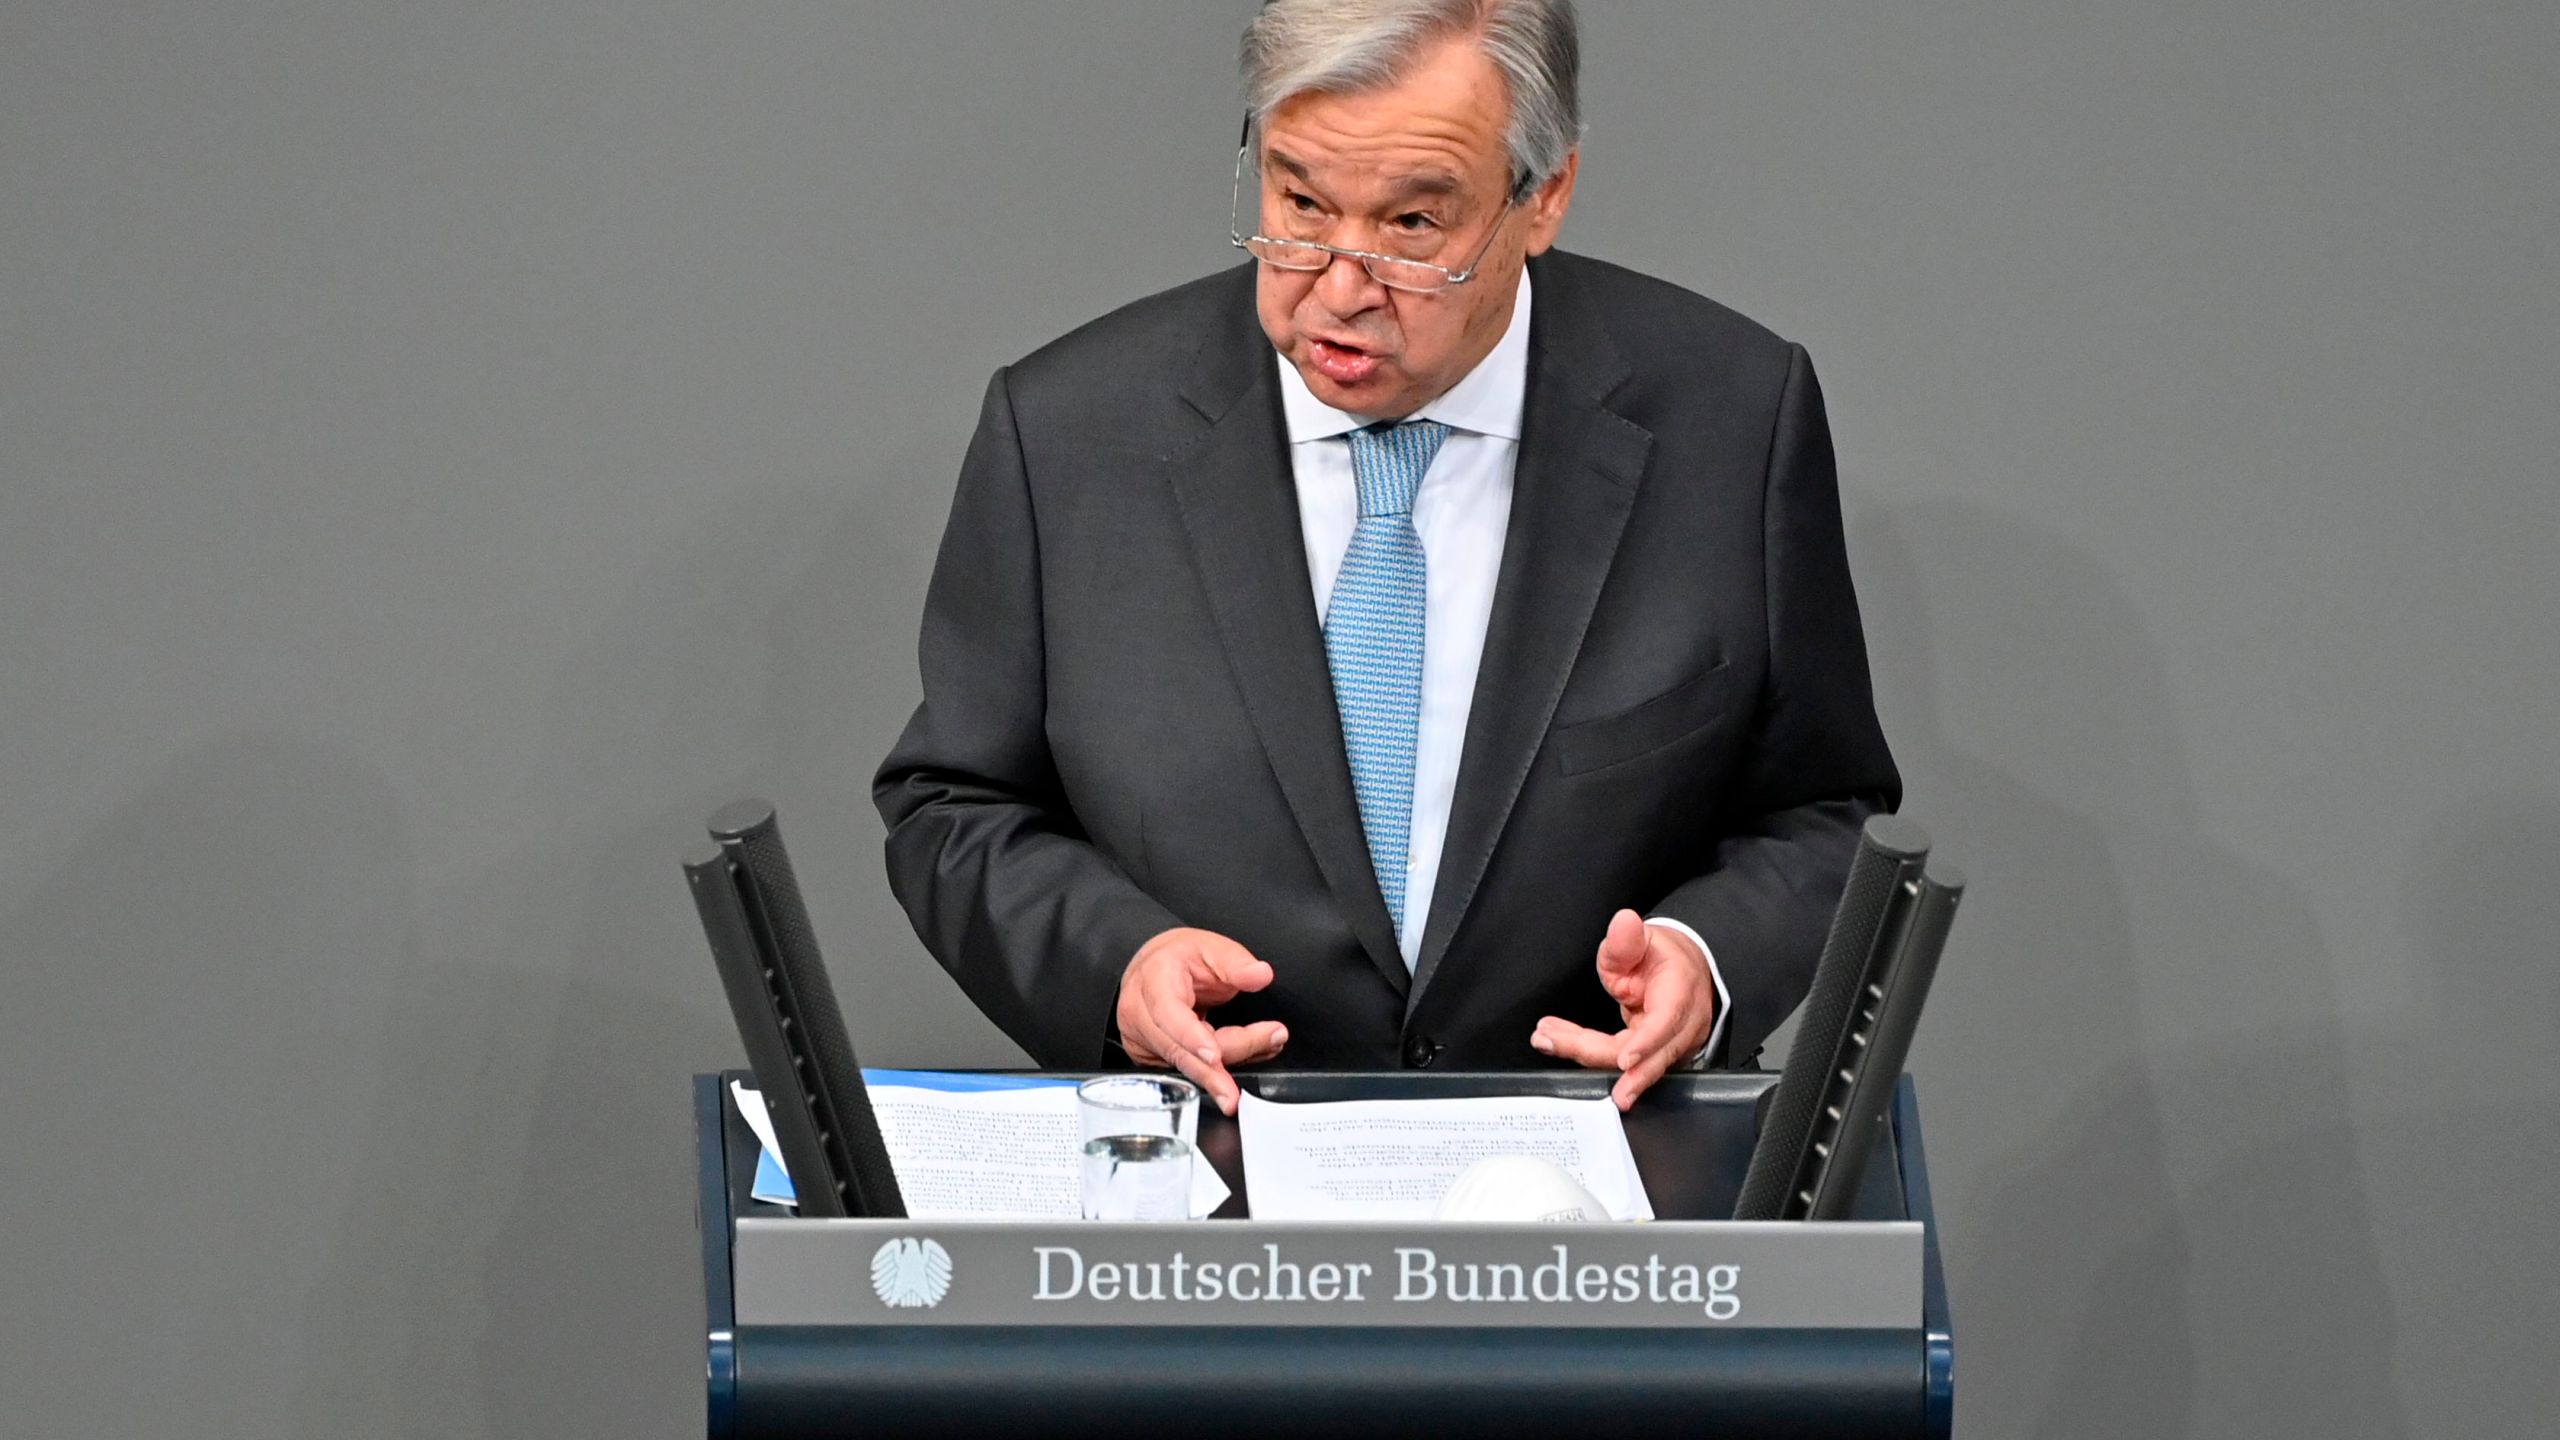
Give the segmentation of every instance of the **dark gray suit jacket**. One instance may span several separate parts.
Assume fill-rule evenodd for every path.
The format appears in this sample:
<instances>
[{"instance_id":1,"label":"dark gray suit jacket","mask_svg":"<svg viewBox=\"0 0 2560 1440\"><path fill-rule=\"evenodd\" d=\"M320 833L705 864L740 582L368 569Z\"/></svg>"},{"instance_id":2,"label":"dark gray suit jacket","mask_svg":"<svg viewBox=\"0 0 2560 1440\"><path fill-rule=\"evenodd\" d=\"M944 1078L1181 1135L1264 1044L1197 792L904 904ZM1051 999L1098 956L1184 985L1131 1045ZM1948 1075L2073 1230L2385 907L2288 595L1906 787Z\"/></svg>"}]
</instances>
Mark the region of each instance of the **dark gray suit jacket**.
<instances>
[{"instance_id":1,"label":"dark gray suit jacket","mask_svg":"<svg viewBox=\"0 0 2560 1440\"><path fill-rule=\"evenodd\" d=\"M1284 1020L1294 1067L1545 1065L1526 1042L1543 1013L1613 1030L1620 1022L1593 969L1600 931L1619 906L1684 920L1709 942L1733 996L1726 1053L1746 1058L1803 997L1864 816L1898 803L1899 779L1874 715L1823 403L1805 352L1712 301L1602 262L1555 252L1535 261L1529 387L1508 532L1442 860L1416 972L1408 976L1367 857L1308 577L1272 349L1257 323L1250 263L1127 306L996 374L962 471L922 621L923 703L875 779L891 884L927 946L986 1014L1047 1067L1105 1066L1119 977L1143 941L1178 924L1229 934L1276 968L1275 984L1213 1013L1214 1023Z\"/></svg>"}]
</instances>

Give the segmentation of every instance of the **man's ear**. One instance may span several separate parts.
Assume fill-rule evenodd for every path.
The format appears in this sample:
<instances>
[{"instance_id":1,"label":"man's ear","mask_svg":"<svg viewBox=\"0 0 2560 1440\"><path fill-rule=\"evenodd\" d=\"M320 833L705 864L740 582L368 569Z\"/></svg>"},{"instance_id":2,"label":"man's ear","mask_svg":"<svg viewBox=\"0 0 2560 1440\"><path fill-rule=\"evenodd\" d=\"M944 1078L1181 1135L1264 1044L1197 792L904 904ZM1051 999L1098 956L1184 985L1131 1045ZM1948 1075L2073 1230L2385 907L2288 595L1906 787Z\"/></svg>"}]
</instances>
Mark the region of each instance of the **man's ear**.
<instances>
[{"instance_id":1,"label":"man's ear","mask_svg":"<svg viewBox=\"0 0 2560 1440\"><path fill-rule=\"evenodd\" d=\"M1526 253L1532 257L1542 255L1553 247L1572 201L1579 167L1579 147L1575 146L1568 154L1562 167L1530 196L1528 203L1530 217Z\"/></svg>"}]
</instances>

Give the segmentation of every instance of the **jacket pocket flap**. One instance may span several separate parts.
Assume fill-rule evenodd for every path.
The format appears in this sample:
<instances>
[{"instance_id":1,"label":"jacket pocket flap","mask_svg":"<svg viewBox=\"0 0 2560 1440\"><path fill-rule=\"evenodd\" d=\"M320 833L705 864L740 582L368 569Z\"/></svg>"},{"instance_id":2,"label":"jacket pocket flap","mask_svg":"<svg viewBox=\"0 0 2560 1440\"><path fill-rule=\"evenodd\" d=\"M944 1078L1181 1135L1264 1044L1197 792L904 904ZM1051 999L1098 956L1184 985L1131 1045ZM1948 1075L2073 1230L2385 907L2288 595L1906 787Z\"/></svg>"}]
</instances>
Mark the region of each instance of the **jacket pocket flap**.
<instances>
[{"instance_id":1,"label":"jacket pocket flap","mask_svg":"<svg viewBox=\"0 0 2560 1440\"><path fill-rule=\"evenodd\" d=\"M1729 662L1720 660L1713 667L1661 694L1616 713L1559 727L1554 731L1553 741L1561 768L1568 774L1590 771L1632 759L1661 748L1706 727L1730 708L1726 679Z\"/></svg>"}]
</instances>

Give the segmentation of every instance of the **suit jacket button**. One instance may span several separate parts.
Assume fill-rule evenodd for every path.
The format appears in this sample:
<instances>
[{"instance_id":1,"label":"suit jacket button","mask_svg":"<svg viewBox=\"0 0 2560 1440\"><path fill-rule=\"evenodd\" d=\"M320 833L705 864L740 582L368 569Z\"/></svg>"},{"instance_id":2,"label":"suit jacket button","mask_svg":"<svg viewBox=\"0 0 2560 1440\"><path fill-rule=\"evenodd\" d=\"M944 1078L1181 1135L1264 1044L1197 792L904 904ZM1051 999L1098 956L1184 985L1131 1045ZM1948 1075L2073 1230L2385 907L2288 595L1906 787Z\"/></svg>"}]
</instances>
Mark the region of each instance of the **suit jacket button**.
<instances>
[{"instance_id":1,"label":"suit jacket button","mask_svg":"<svg viewBox=\"0 0 2560 1440\"><path fill-rule=\"evenodd\" d=\"M1409 1041L1405 1050L1405 1061L1410 1068L1428 1068L1435 1062L1440 1049L1436 1041L1427 1036L1416 1036Z\"/></svg>"}]
</instances>

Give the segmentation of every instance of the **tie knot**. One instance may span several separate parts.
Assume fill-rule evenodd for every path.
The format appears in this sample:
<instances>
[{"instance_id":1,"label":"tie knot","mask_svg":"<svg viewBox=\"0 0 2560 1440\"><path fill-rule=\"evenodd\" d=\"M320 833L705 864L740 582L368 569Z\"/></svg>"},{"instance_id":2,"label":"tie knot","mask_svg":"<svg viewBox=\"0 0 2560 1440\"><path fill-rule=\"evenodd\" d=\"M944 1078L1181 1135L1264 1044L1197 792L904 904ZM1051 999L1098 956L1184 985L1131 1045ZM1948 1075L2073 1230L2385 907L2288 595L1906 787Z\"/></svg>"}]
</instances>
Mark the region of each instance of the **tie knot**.
<instances>
[{"instance_id":1,"label":"tie knot","mask_svg":"<svg viewBox=\"0 0 2560 1440\"><path fill-rule=\"evenodd\" d=\"M1398 423L1377 425L1350 432L1349 438L1361 517L1409 515L1420 484L1448 433L1450 427L1437 421L1412 420Z\"/></svg>"}]
</instances>

